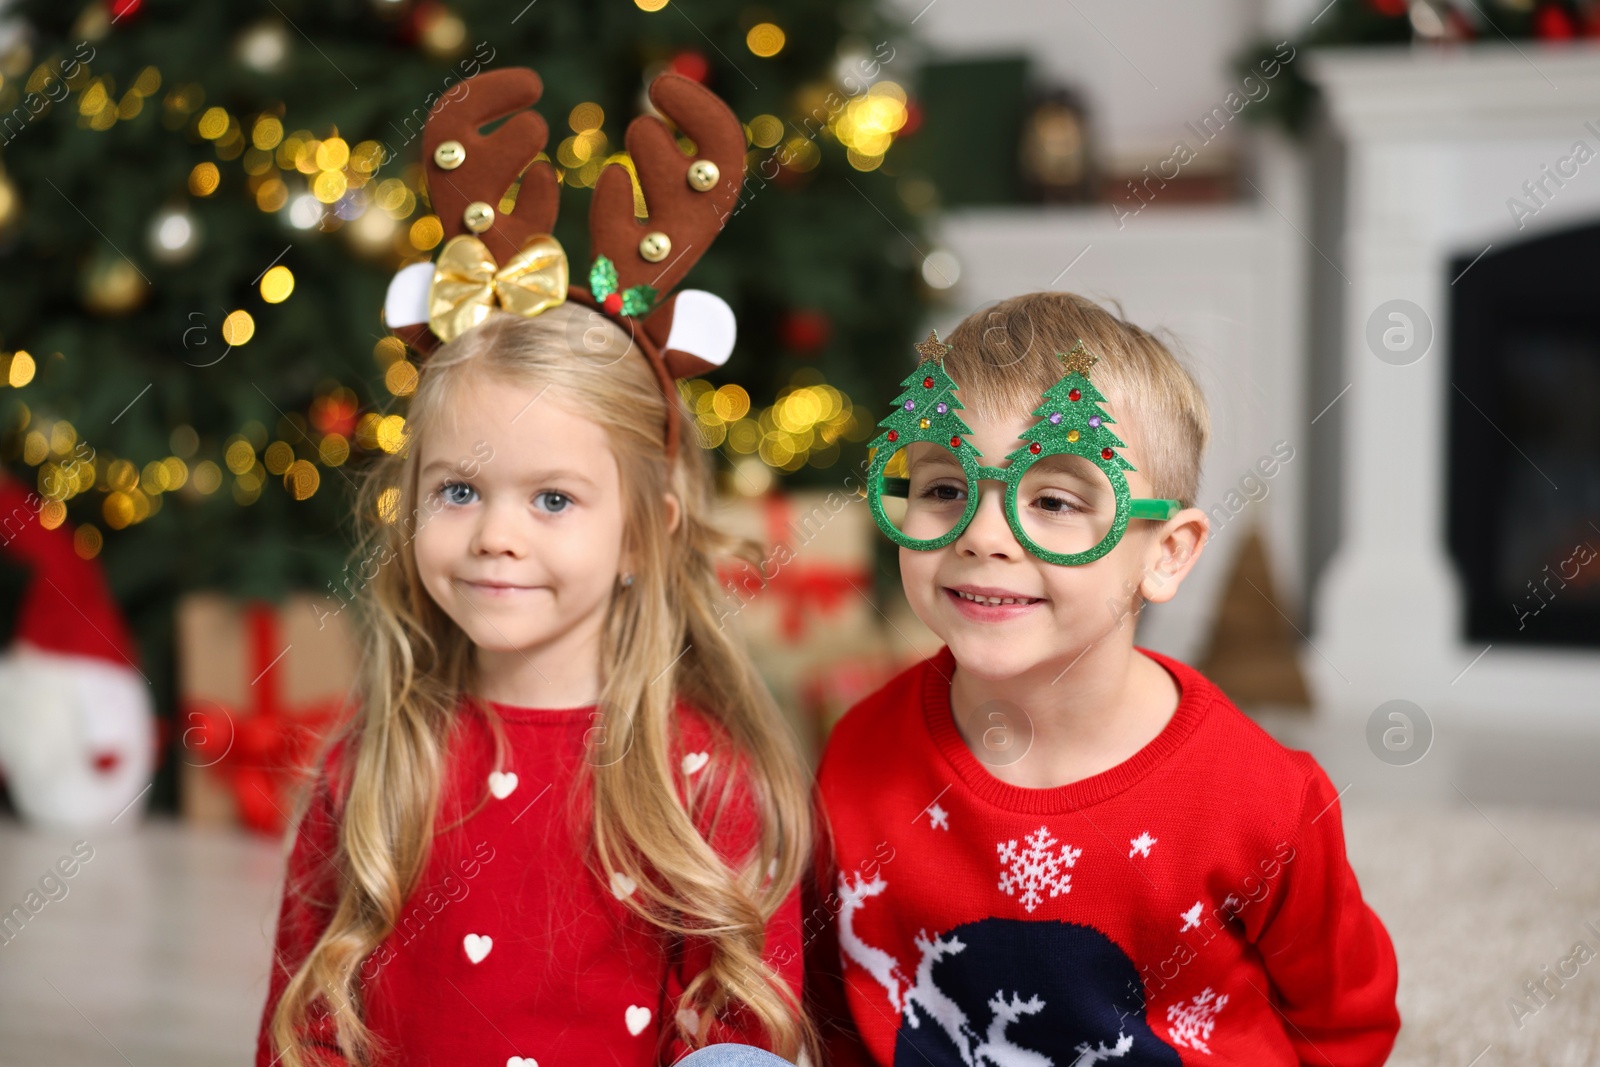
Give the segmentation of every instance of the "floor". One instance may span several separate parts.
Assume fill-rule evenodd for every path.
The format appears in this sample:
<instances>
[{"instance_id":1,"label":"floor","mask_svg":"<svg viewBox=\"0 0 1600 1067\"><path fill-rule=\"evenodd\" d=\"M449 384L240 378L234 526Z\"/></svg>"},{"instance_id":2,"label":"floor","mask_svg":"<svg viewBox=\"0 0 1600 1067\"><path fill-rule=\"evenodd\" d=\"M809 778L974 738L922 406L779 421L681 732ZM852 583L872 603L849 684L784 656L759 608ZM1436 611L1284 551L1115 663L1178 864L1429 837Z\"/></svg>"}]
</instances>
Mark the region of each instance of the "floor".
<instances>
[{"instance_id":1,"label":"floor","mask_svg":"<svg viewBox=\"0 0 1600 1067\"><path fill-rule=\"evenodd\" d=\"M70 878L45 885L54 895L0 951L0 1065L72 1064L76 1067L195 1067L248 1062L259 1017L280 860L277 843L157 821L118 836L96 835L78 850L91 857ZM1400 1006L1404 1024L1391 1064L1426 1067L1589 1067L1600 1062L1600 958L1564 965L1571 976L1542 1006L1528 999L1519 1024L1508 1005L1527 981L1555 972L1579 940L1600 953L1600 816L1591 812L1460 800L1455 804L1376 802L1352 787L1345 804L1347 845L1364 893L1392 934L1401 964ZM29 832L0 822L0 905L19 903L75 844L70 836Z\"/></svg>"}]
</instances>

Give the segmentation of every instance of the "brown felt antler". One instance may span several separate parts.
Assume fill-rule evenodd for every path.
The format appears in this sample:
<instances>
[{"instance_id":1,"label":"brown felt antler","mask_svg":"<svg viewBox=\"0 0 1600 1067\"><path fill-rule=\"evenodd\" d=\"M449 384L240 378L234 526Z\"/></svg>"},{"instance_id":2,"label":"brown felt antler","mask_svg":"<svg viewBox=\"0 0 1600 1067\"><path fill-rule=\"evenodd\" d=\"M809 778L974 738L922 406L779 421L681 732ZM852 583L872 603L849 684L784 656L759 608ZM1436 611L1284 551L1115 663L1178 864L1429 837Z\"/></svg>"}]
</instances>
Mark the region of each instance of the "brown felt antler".
<instances>
[{"instance_id":1,"label":"brown felt antler","mask_svg":"<svg viewBox=\"0 0 1600 1067\"><path fill-rule=\"evenodd\" d=\"M465 210L474 202L486 203L495 213L491 226L477 235L495 257L502 262L516 254L531 236L551 233L557 216L559 189L554 171L547 161L532 162L546 144L549 129L541 116L529 109L543 93L539 75L529 68L507 68L479 74L461 84L468 91L454 100L446 98L426 121L423 137L423 159L430 199L447 239L469 231L464 219ZM454 168L441 165L439 147L452 140L462 147L462 159ZM499 212L500 201L520 173L524 176L512 213ZM513 116L487 136L478 131L483 125L508 115Z\"/></svg>"},{"instance_id":2,"label":"brown felt antler","mask_svg":"<svg viewBox=\"0 0 1600 1067\"><path fill-rule=\"evenodd\" d=\"M625 139L649 214L645 220L635 218L632 182L624 166L604 167L596 185L589 218L593 257L605 256L616 269L616 284L603 300L581 286L569 286L568 297L604 311L629 329L670 401L677 402L674 380L722 365L733 349L737 330L733 312L722 298L695 289L666 296L707 249L729 215L743 182L745 138L740 121L720 99L697 83L680 75L663 74L650 85L650 101L695 143L696 155L685 156L665 122L645 115L630 123ZM524 67L482 73L462 83L466 93L435 108L423 133L424 164L431 201L447 240L474 232L498 265L512 262L534 237L552 232L560 195L553 167L534 159L546 145L549 130L540 115L527 110L543 93L539 75ZM389 329L425 356L440 343L429 324L440 277L459 287L459 279L424 261L401 268L389 285L384 313ZM676 407L668 411L664 433L666 453L673 456L679 443ZM500 213L498 204L520 173L523 180L512 213ZM510 115L491 135L479 133L482 125ZM640 301L638 287L647 287L656 295ZM520 312L536 315L547 303ZM476 225L466 221L471 208Z\"/></svg>"},{"instance_id":3,"label":"brown felt antler","mask_svg":"<svg viewBox=\"0 0 1600 1067\"><path fill-rule=\"evenodd\" d=\"M724 102L709 90L685 76L667 73L654 79L648 93L655 107L674 121L696 146L696 156L688 157L679 149L673 134L659 118L642 114L630 123L625 137L649 215L643 220L636 218L631 182L625 168L616 165L601 171L591 204L589 225L593 255L605 255L617 268L619 291L643 284L665 293L680 282L718 234L742 186L745 144L742 124ZM704 191L690 183L691 166L707 160L717 168L717 179ZM640 250L646 236L665 234L671 251L654 263Z\"/></svg>"}]
</instances>

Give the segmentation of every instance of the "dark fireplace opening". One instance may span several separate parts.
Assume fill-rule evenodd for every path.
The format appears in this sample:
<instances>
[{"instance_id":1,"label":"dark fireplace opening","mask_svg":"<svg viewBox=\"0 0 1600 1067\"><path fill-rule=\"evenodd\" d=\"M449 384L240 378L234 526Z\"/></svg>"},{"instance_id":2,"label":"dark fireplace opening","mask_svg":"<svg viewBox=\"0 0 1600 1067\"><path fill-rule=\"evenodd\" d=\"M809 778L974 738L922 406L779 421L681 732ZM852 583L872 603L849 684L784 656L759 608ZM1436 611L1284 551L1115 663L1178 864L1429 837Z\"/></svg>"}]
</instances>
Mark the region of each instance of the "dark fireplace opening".
<instances>
[{"instance_id":1,"label":"dark fireplace opening","mask_svg":"<svg viewBox=\"0 0 1600 1067\"><path fill-rule=\"evenodd\" d=\"M1464 587L1467 639L1518 645L1600 647L1600 270L1600 224L1571 230L1490 252L1475 264L1465 255L1451 264L1449 277L1460 277L1451 291L1448 524L1449 544Z\"/></svg>"}]
</instances>

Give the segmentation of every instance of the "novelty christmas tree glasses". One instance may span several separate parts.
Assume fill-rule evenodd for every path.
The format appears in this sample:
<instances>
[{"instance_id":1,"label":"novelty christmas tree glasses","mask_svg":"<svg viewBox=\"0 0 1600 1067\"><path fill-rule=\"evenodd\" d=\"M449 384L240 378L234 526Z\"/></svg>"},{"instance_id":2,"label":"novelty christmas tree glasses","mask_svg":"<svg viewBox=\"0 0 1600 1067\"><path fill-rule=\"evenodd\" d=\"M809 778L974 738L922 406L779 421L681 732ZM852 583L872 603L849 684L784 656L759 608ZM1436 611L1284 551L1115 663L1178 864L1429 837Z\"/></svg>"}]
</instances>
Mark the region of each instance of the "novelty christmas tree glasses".
<instances>
[{"instance_id":1,"label":"novelty christmas tree glasses","mask_svg":"<svg viewBox=\"0 0 1600 1067\"><path fill-rule=\"evenodd\" d=\"M957 414L964 406L955 398L956 384L944 370L942 360L949 348L933 335L916 346L922 362L901 384L894 411L878 424L886 430L868 446L875 450L868 477L868 500L878 524L895 543L913 550L936 550L953 542L969 525L979 503L978 482L989 480L1005 482L1003 509L1017 541L1034 556L1054 564L1071 566L1089 563L1110 552L1121 539L1131 518L1168 520L1182 508L1176 499L1132 499L1123 471L1135 469L1115 450L1126 446L1109 428L1113 421L1100 406L1107 400L1089 381L1088 372L1097 359L1081 342L1060 358L1066 375L1043 394L1043 404L1032 413L1041 420L1020 436L1028 443L1009 454L1004 468L979 464L980 453L965 439L972 431Z\"/></svg>"}]
</instances>

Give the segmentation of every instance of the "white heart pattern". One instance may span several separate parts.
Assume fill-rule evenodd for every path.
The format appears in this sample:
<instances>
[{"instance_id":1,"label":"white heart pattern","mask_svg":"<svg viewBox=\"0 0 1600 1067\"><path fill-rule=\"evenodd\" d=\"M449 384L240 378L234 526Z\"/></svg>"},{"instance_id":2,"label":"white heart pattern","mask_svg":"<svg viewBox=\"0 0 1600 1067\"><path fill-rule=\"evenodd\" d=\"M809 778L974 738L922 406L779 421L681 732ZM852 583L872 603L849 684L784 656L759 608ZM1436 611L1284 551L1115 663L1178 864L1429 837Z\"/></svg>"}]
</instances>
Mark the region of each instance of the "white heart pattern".
<instances>
[{"instance_id":1,"label":"white heart pattern","mask_svg":"<svg viewBox=\"0 0 1600 1067\"><path fill-rule=\"evenodd\" d=\"M636 881L624 873L613 871L610 876L610 885L613 895L620 900L625 898L633 893L637 887Z\"/></svg>"},{"instance_id":2,"label":"white heart pattern","mask_svg":"<svg viewBox=\"0 0 1600 1067\"><path fill-rule=\"evenodd\" d=\"M463 941L464 949L470 961L475 964L480 963L490 952L493 946L492 938L486 935L469 934L465 936Z\"/></svg>"},{"instance_id":3,"label":"white heart pattern","mask_svg":"<svg viewBox=\"0 0 1600 1067\"><path fill-rule=\"evenodd\" d=\"M676 1014L676 1020L690 1035L697 1036L700 1022L698 1014L690 1009L682 1008Z\"/></svg>"},{"instance_id":4,"label":"white heart pattern","mask_svg":"<svg viewBox=\"0 0 1600 1067\"><path fill-rule=\"evenodd\" d=\"M506 1067L538 1067L537 1061L531 1057L511 1056L506 1062Z\"/></svg>"},{"instance_id":5,"label":"white heart pattern","mask_svg":"<svg viewBox=\"0 0 1600 1067\"><path fill-rule=\"evenodd\" d=\"M519 780L517 774L513 772L504 773L496 771L489 774L488 781L490 791L496 799L504 799L508 796L517 788Z\"/></svg>"},{"instance_id":6,"label":"white heart pattern","mask_svg":"<svg viewBox=\"0 0 1600 1067\"><path fill-rule=\"evenodd\" d=\"M648 1026L652 1016L652 1012L647 1006L629 1005L625 1013L625 1025L631 1035L637 1036Z\"/></svg>"},{"instance_id":7,"label":"white heart pattern","mask_svg":"<svg viewBox=\"0 0 1600 1067\"><path fill-rule=\"evenodd\" d=\"M709 760L709 753L702 751L687 754L683 757L681 765L684 776L692 776L703 768Z\"/></svg>"}]
</instances>

